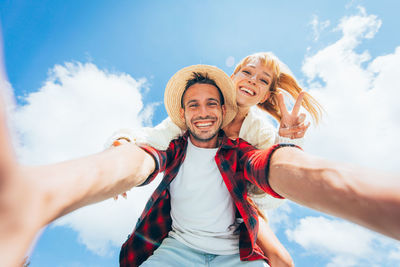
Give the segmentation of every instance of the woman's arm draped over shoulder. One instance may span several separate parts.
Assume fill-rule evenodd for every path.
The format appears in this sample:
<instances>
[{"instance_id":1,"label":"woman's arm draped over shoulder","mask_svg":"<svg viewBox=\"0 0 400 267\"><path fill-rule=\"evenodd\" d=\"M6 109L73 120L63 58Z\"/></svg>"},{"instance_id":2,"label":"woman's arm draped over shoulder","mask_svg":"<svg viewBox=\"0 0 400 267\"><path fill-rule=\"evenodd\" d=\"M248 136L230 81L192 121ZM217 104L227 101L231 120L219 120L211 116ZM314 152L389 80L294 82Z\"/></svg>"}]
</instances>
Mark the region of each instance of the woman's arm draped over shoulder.
<instances>
[{"instance_id":1,"label":"woman's arm draped over shoulder","mask_svg":"<svg viewBox=\"0 0 400 267\"><path fill-rule=\"evenodd\" d=\"M155 127L143 127L139 129L122 129L116 132L111 136L106 144L106 147L110 147L114 141L120 138L131 140L135 140L137 143L149 145L159 150L166 150L169 144L172 140L177 138L183 134L183 131L175 124L172 121L169 117L168 117Z\"/></svg>"}]
</instances>

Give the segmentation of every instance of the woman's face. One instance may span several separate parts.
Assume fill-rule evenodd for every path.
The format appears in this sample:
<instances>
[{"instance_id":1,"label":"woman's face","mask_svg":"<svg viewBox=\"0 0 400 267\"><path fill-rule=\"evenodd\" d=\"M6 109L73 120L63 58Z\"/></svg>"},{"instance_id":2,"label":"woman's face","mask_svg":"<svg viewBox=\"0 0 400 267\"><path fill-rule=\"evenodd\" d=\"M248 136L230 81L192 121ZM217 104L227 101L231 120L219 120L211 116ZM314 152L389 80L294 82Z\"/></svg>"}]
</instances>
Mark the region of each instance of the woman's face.
<instances>
[{"instance_id":1,"label":"woman's face","mask_svg":"<svg viewBox=\"0 0 400 267\"><path fill-rule=\"evenodd\" d=\"M253 60L255 61L250 61L247 65L243 65L241 69L237 73L232 75L231 77L235 85L237 92L237 103L239 107L250 107L255 105L266 101L270 95L270 85L273 79L273 73L271 69L263 64L260 60Z\"/></svg>"}]
</instances>

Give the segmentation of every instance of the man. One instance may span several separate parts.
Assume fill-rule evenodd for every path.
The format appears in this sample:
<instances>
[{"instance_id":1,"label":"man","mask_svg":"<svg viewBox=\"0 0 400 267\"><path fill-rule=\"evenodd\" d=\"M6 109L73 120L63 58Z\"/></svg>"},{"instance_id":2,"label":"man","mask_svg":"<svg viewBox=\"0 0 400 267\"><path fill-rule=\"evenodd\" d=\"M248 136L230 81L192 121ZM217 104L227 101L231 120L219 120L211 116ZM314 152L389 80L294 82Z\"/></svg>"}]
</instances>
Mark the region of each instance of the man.
<instances>
[{"instance_id":1,"label":"man","mask_svg":"<svg viewBox=\"0 0 400 267\"><path fill-rule=\"evenodd\" d=\"M160 166L156 168L156 162L152 156L132 143L86 157L50 165L30 167L18 165L13 152L5 118L3 103L0 107L0 143L2 148L0 152L0 258L3 266L19 266L34 237L41 228L57 218L83 206L106 199L128 190L134 186L142 184L155 169L160 170ZM270 187L261 184L264 190L269 190L303 205L352 221L389 236L400 240L400 185L399 176L335 163L311 156L294 147L281 147L272 154L267 175ZM202 135L202 127L214 127L216 121L213 115L210 121L199 125L195 119L191 122ZM221 107L227 117L230 109ZM149 229L149 232L157 234L158 229ZM127 258L135 255L127 251ZM247 226L252 221L249 215ZM247 236L251 241L251 230ZM0 80L5 81L4 75ZM242 225L247 227L245 221Z\"/></svg>"},{"instance_id":2,"label":"man","mask_svg":"<svg viewBox=\"0 0 400 267\"><path fill-rule=\"evenodd\" d=\"M165 92L165 105L171 120L180 127L188 130L184 136L171 142L167 151L159 151L150 147L142 146L157 162L156 170L143 184L150 183L159 172L166 171L163 180L152 196L130 238L123 246L120 257L120 266L138 266L157 249L143 266L187 266L192 264L196 266L208 261L211 266L266 266L264 255L255 243L258 229L258 219L257 212L247 200L247 183L251 182L276 197L280 197L269 188L266 177L269 157L274 150L283 145L276 146L267 151L259 151L241 139L235 141L228 139L220 129L231 121L236 114L236 103L235 88L229 77L222 71L215 67L203 65L195 65L180 70L170 79Z\"/></svg>"}]
</instances>

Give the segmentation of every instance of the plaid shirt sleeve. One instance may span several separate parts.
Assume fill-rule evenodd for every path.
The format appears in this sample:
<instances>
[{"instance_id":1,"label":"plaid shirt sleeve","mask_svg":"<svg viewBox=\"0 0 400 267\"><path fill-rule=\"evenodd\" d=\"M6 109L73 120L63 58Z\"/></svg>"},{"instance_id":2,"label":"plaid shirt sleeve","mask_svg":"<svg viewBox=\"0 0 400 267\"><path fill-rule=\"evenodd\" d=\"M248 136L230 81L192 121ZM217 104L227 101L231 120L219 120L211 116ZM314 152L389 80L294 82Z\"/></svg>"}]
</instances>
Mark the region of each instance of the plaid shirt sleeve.
<instances>
[{"instance_id":1,"label":"plaid shirt sleeve","mask_svg":"<svg viewBox=\"0 0 400 267\"><path fill-rule=\"evenodd\" d=\"M161 151L147 145L140 145L139 147L149 154L154 160L155 162L155 168L152 174L141 184L138 186L143 186L148 184L152 182L156 177L159 173L165 171L167 164L167 151Z\"/></svg>"},{"instance_id":2,"label":"plaid shirt sleeve","mask_svg":"<svg viewBox=\"0 0 400 267\"><path fill-rule=\"evenodd\" d=\"M268 177L270 161L272 154L279 148L288 146L293 147L299 147L295 145L291 144L276 144L265 150L252 150L244 154L243 158L244 162L244 177L251 183L255 185L267 193L274 197L279 198L283 198L271 188L268 181Z\"/></svg>"}]
</instances>

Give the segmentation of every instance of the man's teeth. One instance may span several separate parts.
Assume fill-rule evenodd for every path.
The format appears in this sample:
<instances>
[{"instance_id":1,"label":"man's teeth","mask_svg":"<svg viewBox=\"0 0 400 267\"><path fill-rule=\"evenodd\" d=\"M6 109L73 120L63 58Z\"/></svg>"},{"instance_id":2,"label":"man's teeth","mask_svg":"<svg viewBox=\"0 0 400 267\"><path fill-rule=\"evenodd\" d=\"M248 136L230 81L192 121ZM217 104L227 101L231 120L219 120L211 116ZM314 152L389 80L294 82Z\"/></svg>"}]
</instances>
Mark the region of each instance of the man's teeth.
<instances>
[{"instance_id":1,"label":"man's teeth","mask_svg":"<svg viewBox=\"0 0 400 267\"><path fill-rule=\"evenodd\" d=\"M199 127L207 127L212 125L212 123L210 122L206 123L196 123L196 126Z\"/></svg>"},{"instance_id":2,"label":"man's teeth","mask_svg":"<svg viewBox=\"0 0 400 267\"><path fill-rule=\"evenodd\" d=\"M239 89L253 96L255 93L252 91L244 87L242 87Z\"/></svg>"}]
</instances>

